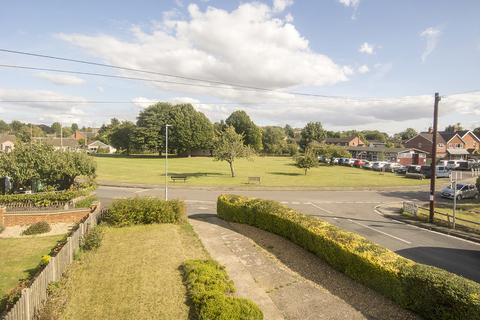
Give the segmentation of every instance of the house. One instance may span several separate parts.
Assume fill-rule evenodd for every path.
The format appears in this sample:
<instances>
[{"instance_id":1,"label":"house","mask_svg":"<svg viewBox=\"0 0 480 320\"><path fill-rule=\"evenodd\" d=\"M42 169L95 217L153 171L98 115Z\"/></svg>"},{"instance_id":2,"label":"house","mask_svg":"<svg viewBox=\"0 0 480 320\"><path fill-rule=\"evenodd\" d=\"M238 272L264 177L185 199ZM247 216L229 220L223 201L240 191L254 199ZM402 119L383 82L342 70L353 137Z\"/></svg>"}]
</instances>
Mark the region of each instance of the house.
<instances>
[{"instance_id":1,"label":"house","mask_svg":"<svg viewBox=\"0 0 480 320\"><path fill-rule=\"evenodd\" d=\"M427 153L421 150L413 148L390 148L384 147L362 146L355 147L347 147L347 149L351 154L353 158L366 160L371 161L386 161L399 163L403 165L424 165L426 162Z\"/></svg>"},{"instance_id":2,"label":"house","mask_svg":"<svg viewBox=\"0 0 480 320\"><path fill-rule=\"evenodd\" d=\"M369 146L372 147L386 147L386 142L378 140L369 140L368 143Z\"/></svg>"},{"instance_id":3,"label":"house","mask_svg":"<svg viewBox=\"0 0 480 320\"><path fill-rule=\"evenodd\" d=\"M91 141L98 135L98 130L100 129L93 128L89 130L91 131L81 131L77 130L73 133L72 138L78 141L78 142L82 142L86 145Z\"/></svg>"},{"instance_id":4,"label":"house","mask_svg":"<svg viewBox=\"0 0 480 320\"><path fill-rule=\"evenodd\" d=\"M441 131L437 133L437 145L436 150L438 159L464 159L470 156L470 155L478 153L480 149L480 139L471 131L465 131L449 132ZM420 133L411 139L405 142L405 147L420 149L430 155L433 142L433 135L430 131Z\"/></svg>"},{"instance_id":5,"label":"house","mask_svg":"<svg viewBox=\"0 0 480 320\"><path fill-rule=\"evenodd\" d=\"M350 147L359 146L363 146L366 144L357 136L351 136L353 137L343 138L326 138L325 141L326 144L340 146Z\"/></svg>"},{"instance_id":6,"label":"house","mask_svg":"<svg viewBox=\"0 0 480 320\"><path fill-rule=\"evenodd\" d=\"M81 149L79 142L76 139L70 138L42 137L36 137L38 138L33 138L35 142L40 143L48 144L53 146L55 150L70 151L80 151Z\"/></svg>"},{"instance_id":7,"label":"house","mask_svg":"<svg viewBox=\"0 0 480 320\"><path fill-rule=\"evenodd\" d=\"M117 149L113 147L98 140L87 145L87 148L88 152L92 153L105 153L112 154L116 152L118 150Z\"/></svg>"},{"instance_id":8,"label":"house","mask_svg":"<svg viewBox=\"0 0 480 320\"><path fill-rule=\"evenodd\" d=\"M0 151L3 152L11 152L14 148L15 143L16 141L16 137L13 135L1 135L0 138Z\"/></svg>"}]
</instances>

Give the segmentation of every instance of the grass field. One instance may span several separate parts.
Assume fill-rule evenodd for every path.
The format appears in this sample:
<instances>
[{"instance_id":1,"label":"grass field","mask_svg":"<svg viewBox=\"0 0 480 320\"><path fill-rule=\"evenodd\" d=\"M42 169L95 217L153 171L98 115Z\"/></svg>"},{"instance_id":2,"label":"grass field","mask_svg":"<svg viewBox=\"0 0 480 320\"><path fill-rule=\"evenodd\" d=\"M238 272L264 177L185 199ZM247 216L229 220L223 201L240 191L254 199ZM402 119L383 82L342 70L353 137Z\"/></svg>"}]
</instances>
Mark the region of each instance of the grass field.
<instances>
[{"instance_id":1,"label":"grass field","mask_svg":"<svg viewBox=\"0 0 480 320\"><path fill-rule=\"evenodd\" d=\"M48 254L55 245L63 236L49 236L47 237L11 238L0 239L0 297L1 297L16 286L19 280L28 276L30 270L36 267L39 263L42 256Z\"/></svg>"},{"instance_id":2,"label":"grass field","mask_svg":"<svg viewBox=\"0 0 480 320\"><path fill-rule=\"evenodd\" d=\"M425 180L409 179L389 173L382 174L368 170L337 166L322 166L309 170L306 177L301 169L295 167L291 157L257 157L252 160L240 159L235 162L237 177L231 178L229 167L226 162L219 162L207 157L194 157L190 158L175 158L169 159L169 175L187 175L188 179L185 185L203 186L248 186L248 176L261 176L261 186L290 187L377 187L425 185L429 182ZM165 179L164 172L164 159L156 158L97 157L98 171L98 181L103 182L116 182L150 184L163 184ZM184 185L181 180L177 185Z\"/></svg>"},{"instance_id":3,"label":"grass field","mask_svg":"<svg viewBox=\"0 0 480 320\"><path fill-rule=\"evenodd\" d=\"M456 226L463 226L468 228L472 231L480 234L480 225L475 224L480 222L480 214L473 212L467 210L457 209L456 214L456 218L464 219L466 220L476 222L474 223L468 223L470 222L460 220L456 220ZM441 213L450 215L450 223L452 222L453 212L452 208L435 208L435 212L436 211ZM429 210L425 208L419 208L418 214L424 221L428 220L429 214ZM447 225L449 221L447 217L439 214L435 215L435 219L439 220Z\"/></svg>"},{"instance_id":4,"label":"grass field","mask_svg":"<svg viewBox=\"0 0 480 320\"><path fill-rule=\"evenodd\" d=\"M80 260L76 261L56 290L47 305L45 318L82 319L189 319L189 307L186 302L186 291L179 268L186 259L204 259L209 257L200 242L189 225L154 224L156 225L143 225L121 228L105 228L105 236L99 250L83 254Z\"/></svg>"}]
</instances>

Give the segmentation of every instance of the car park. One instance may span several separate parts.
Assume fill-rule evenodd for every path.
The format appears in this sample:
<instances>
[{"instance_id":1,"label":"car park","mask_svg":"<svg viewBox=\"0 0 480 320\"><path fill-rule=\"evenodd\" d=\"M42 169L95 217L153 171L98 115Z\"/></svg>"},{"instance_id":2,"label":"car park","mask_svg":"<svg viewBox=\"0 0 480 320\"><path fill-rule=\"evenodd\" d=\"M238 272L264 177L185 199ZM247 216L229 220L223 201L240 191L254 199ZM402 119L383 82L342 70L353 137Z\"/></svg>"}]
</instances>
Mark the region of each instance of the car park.
<instances>
[{"instance_id":1,"label":"car park","mask_svg":"<svg viewBox=\"0 0 480 320\"><path fill-rule=\"evenodd\" d=\"M403 165L399 165L401 166L394 169L394 173L399 174L406 174L407 168L407 167Z\"/></svg>"},{"instance_id":2,"label":"car park","mask_svg":"<svg viewBox=\"0 0 480 320\"><path fill-rule=\"evenodd\" d=\"M361 167L364 169L371 169L373 164L373 162L367 161L365 159L365 162L363 166Z\"/></svg>"},{"instance_id":3,"label":"car park","mask_svg":"<svg viewBox=\"0 0 480 320\"><path fill-rule=\"evenodd\" d=\"M394 170L402 166L401 164L394 162L392 163L388 163L384 166L384 170L387 172L392 172L392 173L396 171Z\"/></svg>"},{"instance_id":4,"label":"car park","mask_svg":"<svg viewBox=\"0 0 480 320\"><path fill-rule=\"evenodd\" d=\"M356 159L353 164L354 167L360 168L364 166L366 162L364 161L366 160Z\"/></svg>"},{"instance_id":5,"label":"car park","mask_svg":"<svg viewBox=\"0 0 480 320\"><path fill-rule=\"evenodd\" d=\"M347 158L343 161L343 165L349 166L353 166L354 163L356 159L351 158Z\"/></svg>"},{"instance_id":6,"label":"car park","mask_svg":"<svg viewBox=\"0 0 480 320\"><path fill-rule=\"evenodd\" d=\"M441 193L441 197L445 198L452 199L456 198L456 200L469 199L473 199L471 198L478 199L479 197L479 192L474 184L457 184L456 186L456 190L454 191L452 186L451 185L446 187L442 189Z\"/></svg>"},{"instance_id":7,"label":"car park","mask_svg":"<svg viewBox=\"0 0 480 320\"><path fill-rule=\"evenodd\" d=\"M377 162L373 162L372 166L372 170L378 171L382 171L382 170L387 163L388 162L378 161Z\"/></svg>"},{"instance_id":8,"label":"car park","mask_svg":"<svg viewBox=\"0 0 480 320\"><path fill-rule=\"evenodd\" d=\"M459 167L459 164L460 160L449 160L447 163L446 167L451 170L454 170Z\"/></svg>"},{"instance_id":9,"label":"car park","mask_svg":"<svg viewBox=\"0 0 480 320\"><path fill-rule=\"evenodd\" d=\"M339 162L339 158L333 158L331 162L331 164L338 164Z\"/></svg>"}]
</instances>

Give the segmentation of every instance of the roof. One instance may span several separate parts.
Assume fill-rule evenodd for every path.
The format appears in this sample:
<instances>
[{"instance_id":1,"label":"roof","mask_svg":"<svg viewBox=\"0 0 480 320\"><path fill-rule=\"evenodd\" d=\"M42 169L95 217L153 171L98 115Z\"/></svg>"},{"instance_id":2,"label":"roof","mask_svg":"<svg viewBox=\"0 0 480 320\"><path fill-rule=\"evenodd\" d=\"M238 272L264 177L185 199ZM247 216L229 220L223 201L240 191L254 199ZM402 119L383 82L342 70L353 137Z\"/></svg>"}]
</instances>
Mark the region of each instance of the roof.
<instances>
[{"instance_id":1,"label":"roof","mask_svg":"<svg viewBox=\"0 0 480 320\"><path fill-rule=\"evenodd\" d=\"M418 135L420 136L431 142L433 142L433 134L428 132L422 132ZM440 133L437 133L437 143L446 143L445 139L443 137ZM413 138L407 141L407 142L413 139Z\"/></svg>"},{"instance_id":2,"label":"roof","mask_svg":"<svg viewBox=\"0 0 480 320\"><path fill-rule=\"evenodd\" d=\"M457 148L459 149L447 149L447 152L452 155L467 155L469 154L468 150L464 149Z\"/></svg>"},{"instance_id":3,"label":"roof","mask_svg":"<svg viewBox=\"0 0 480 320\"><path fill-rule=\"evenodd\" d=\"M79 145L78 141L72 138L62 138L64 139L58 138L34 138L37 142L51 145L55 147L68 147L75 148L79 147Z\"/></svg>"},{"instance_id":4,"label":"roof","mask_svg":"<svg viewBox=\"0 0 480 320\"><path fill-rule=\"evenodd\" d=\"M468 131L449 132L443 131L439 131L437 134L437 143L446 143L451 140L451 139L457 135L462 139L462 138ZM421 132L419 135L423 137L429 141L432 142L432 140L433 134L428 132ZM464 133L463 135L460 133Z\"/></svg>"},{"instance_id":5,"label":"roof","mask_svg":"<svg viewBox=\"0 0 480 320\"><path fill-rule=\"evenodd\" d=\"M98 140L97 140L93 142L89 144L88 143L88 147L92 146L96 146L104 148L109 148L110 146Z\"/></svg>"},{"instance_id":6,"label":"roof","mask_svg":"<svg viewBox=\"0 0 480 320\"><path fill-rule=\"evenodd\" d=\"M357 146L355 147L348 147L347 150L356 151L378 152L391 153L400 153L404 152L413 151L412 150L424 153L426 152L424 151L413 148L397 148L377 147L361 146Z\"/></svg>"},{"instance_id":7,"label":"roof","mask_svg":"<svg viewBox=\"0 0 480 320\"><path fill-rule=\"evenodd\" d=\"M14 135L0 135L0 143L3 143L7 141L15 142L16 140L16 136Z\"/></svg>"},{"instance_id":8,"label":"roof","mask_svg":"<svg viewBox=\"0 0 480 320\"><path fill-rule=\"evenodd\" d=\"M462 130L457 132L462 138L469 133L473 135L474 138L478 141L480 141L480 139L473 131L469 130Z\"/></svg>"}]
</instances>

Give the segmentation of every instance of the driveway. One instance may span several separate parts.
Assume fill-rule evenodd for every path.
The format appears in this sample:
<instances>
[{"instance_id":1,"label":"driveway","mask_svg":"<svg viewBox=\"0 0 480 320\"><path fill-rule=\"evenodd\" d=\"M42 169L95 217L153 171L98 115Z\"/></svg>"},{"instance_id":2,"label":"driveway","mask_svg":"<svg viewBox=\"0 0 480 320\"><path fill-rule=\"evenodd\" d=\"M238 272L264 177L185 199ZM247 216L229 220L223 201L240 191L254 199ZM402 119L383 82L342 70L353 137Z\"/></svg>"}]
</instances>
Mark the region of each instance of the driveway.
<instances>
[{"instance_id":1,"label":"driveway","mask_svg":"<svg viewBox=\"0 0 480 320\"><path fill-rule=\"evenodd\" d=\"M233 193L248 196L275 200L309 215L316 216L344 229L358 233L372 241L388 248L403 256L419 262L439 267L474 280L480 283L480 244L408 225L384 217L374 208L383 204L396 203L407 200L428 201L428 192L420 191L272 191L265 190L233 191L194 189L190 188L186 189L175 188L169 190L169 197L185 200L188 206L188 215L202 213L216 213L216 198L223 193ZM97 191L98 197L107 205L115 198L134 196L164 196L164 190L159 188L149 189L108 187L102 186Z\"/></svg>"}]
</instances>

